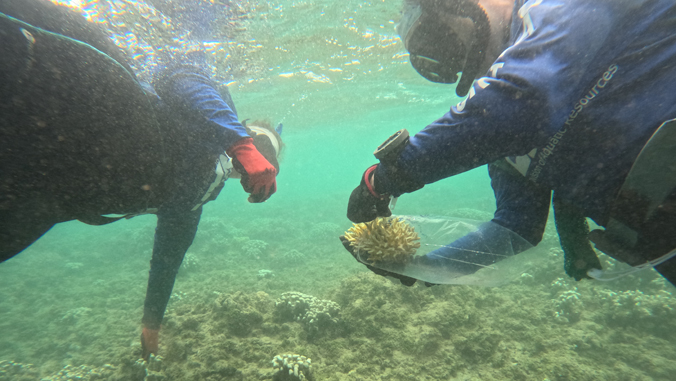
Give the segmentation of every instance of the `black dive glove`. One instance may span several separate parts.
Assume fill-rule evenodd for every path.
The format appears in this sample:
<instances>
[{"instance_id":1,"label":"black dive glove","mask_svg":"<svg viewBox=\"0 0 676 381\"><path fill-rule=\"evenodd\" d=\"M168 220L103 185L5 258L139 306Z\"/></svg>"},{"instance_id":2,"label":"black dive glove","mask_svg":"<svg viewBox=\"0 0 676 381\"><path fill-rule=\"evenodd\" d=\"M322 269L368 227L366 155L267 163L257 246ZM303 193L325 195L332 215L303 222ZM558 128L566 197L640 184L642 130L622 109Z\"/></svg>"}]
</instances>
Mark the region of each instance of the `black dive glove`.
<instances>
[{"instance_id":1,"label":"black dive glove","mask_svg":"<svg viewBox=\"0 0 676 381\"><path fill-rule=\"evenodd\" d=\"M390 217L392 214L389 208L390 197L387 193L381 195L376 192L371 181L371 177L377 166L377 164L368 168L363 175L359 186L353 190L349 198L347 214L348 219L355 223L359 223L371 221L378 217Z\"/></svg>"},{"instance_id":2,"label":"black dive glove","mask_svg":"<svg viewBox=\"0 0 676 381\"><path fill-rule=\"evenodd\" d=\"M407 174L401 171L397 164L399 157L409 142L409 132L405 129L401 129L392 135L375 150L374 156L381 162L368 168L362 177L360 184L352 193L349 200L347 215L352 222L359 223L371 221L378 217L391 217L391 212L389 208L390 195L387 191L393 192L396 198L403 193L409 193L421 189L424 185L413 179ZM391 189L387 189L381 184L373 180L377 168L380 176L384 176L390 184L394 184L396 192ZM380 184L380 189L375 188Z\"/></svg>"},{"instance_id":3,"label":"black dive glove","mask_svg":"<svg viewBox=\"0 0 676 381\"><path fill-rule=\"evenodd\" d=\"M601 270L602 266L596 254L591 246L589 238L590 233L587 221L583 214L576 208L562 201L555 191L553 199L553 205L557 232L559 236L561 246L564 252L564 269L566 274L578 281L587 278L591 279L587 272L593 269L597 269ZM597 235L591 235L597 237Z\"/></svg>"},{"instance_id":4,"label":"black dive glove","mask_svg":"<svg viewBox=\"0 0 676 381\"><path fill-rule=\"evenodd\" d=\"M364 264L365 266L375 274L387 277L392 277L398 279L402 285L409 287L414 285L417 279L383 270L369 265ZM349 241L342 234L339 238L341 242L345 248L358 262L363 264L358 258L351 245Z\"/></svg>"}]
</instances>

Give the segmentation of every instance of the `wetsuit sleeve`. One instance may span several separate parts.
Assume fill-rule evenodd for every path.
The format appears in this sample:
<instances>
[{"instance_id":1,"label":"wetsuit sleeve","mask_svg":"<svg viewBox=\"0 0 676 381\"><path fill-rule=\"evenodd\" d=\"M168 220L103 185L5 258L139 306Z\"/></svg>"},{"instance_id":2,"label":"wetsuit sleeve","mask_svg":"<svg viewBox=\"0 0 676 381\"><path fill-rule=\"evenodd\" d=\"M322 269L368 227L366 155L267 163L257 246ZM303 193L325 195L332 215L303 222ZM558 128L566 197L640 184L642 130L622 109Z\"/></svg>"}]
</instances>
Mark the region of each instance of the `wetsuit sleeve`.
<instances>
[{"instance_id":1,"label":"wetsuit sleeve","mask_svg":"<svg viewBox=\"0 0 676 381\"><path fill-rule=\"evenodd\" d=\"M168 69L155 80L155 87L158 94L165 103L175 111L183 116L184 120L192 121L195 133L199 134L198 139L216 153L229 149L234 143L241 139L249 136L239 121L233 106L227 103L229 96L223 98L210 78L198 65L181 63Z\"/></svg>"},{"instance_id":2,"label":"wetsuit sleeve","mask_svg":"<svg viewBox=\"0 0 676 381\"><path fill-rule=\"evenodd\" d=\"M541 241L548 215L550 202L550 191L534 186L521 176L503 168L499 165L491 164L489 168L491 183L495 193L497 209L491 222L483 224L475 231L468 234L446 246L428 253L425 257L425 263L438 267L446 267L460 273L469 274L495 263L511 255L515 255L536 245Z\"/></svg>"},{"instance_id":3,"label":"wetsuit sleeve","mask_svg":"<svg viewBox=\"0 0 676 381\"><path fill-rule=\"evenodd\" d=\"M152 329L159 329L171 294L176 276L185 254L192 243L196 233L202 210L200 208L194 211L186 212L162 211L158 214L158 218L146 296L144 307L143 323L145 327Z\"/></svg>"}]
</instances>

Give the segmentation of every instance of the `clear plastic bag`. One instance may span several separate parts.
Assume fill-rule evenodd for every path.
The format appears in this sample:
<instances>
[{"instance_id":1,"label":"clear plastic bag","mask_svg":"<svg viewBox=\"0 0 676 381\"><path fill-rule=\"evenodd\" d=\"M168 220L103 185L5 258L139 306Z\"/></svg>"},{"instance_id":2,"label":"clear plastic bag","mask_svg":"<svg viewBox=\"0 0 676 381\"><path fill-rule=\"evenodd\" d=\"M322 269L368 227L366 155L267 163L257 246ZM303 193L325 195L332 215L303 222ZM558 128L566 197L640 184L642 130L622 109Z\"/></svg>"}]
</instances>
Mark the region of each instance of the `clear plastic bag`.
<instances>
[{"instance_id":1,"label":"clear plastic bag","mask_svg":"<svg viewBox=\"0 0 676 381\"><path fill-rule=\"evenodd\" d=\"M378 260L372 260L373 256L365 249L360 249L353 245L358 260L365 264L391 272L411 277L423 281L436 284L459 284L489 286L497 286L502 285L522 275L533 264L529 255L515 255L529 250L533 246L512 231L492 222L481 222L458 218L435 216L418 216L400 215L392 217L413 227L419 238L420 247L416 249L414 254L404 261L389 261L377 255Z\"/></svg>"}]
</instances>

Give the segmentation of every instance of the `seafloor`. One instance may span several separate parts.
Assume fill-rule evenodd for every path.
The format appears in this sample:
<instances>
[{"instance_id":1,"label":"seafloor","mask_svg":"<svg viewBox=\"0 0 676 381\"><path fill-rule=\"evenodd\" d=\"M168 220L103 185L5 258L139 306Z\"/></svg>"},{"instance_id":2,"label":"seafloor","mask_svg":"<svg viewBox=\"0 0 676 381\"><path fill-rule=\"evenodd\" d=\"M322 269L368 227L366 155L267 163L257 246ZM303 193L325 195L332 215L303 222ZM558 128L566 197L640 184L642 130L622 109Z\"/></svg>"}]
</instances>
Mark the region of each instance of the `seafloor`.
<instances>
[{"instance_id":1,"label":"seafloor","mask_svg":"<svg viewBox=\"0 0 676 381\"><path fill-rule=\"evenodd\" d=\"M271 363L275 356L294 353L312 358L310 380L671 380L676 372L676 334L673 287L651 271L608 283L570 280L562 272L562 255L550 230L538 251L549 259L506 286L490 288L461 286L405 287L366 271L345 252L336 238L346 229L333 222L285 224L282 218L257 219L237 227L218 218L207 217L180 273L162 329L160 357L149 365L138 363L140 322L152 233L152 220L127 223L139 225L137 229L93 228L99 241L84 252L72 248L91 240L86 231L76 238L67 231L71 225L35 244L21 259L3 263L0 306L0 380L232 380L301 379L277 374ZM134 253L124 260L109 255L110 251ZM277 241L265 241L265 237L286 237ZM104 239L97 229L109 229Z\"/></svg>"}]
</instances>

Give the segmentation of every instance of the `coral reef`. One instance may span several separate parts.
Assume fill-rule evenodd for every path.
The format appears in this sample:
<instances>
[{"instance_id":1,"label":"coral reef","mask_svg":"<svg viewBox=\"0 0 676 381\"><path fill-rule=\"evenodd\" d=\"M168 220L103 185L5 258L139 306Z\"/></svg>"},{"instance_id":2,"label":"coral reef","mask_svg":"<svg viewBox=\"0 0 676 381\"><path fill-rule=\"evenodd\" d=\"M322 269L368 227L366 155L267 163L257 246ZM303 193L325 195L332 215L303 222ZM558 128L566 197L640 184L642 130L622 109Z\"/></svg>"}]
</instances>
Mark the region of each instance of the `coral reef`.
<instances>
[{"instance_id":1,"label":"coral reef","mask_svg":"<svg viewBox=\"0 0 676 381\"><path fill-rule=\"evenodd\" d=\"M87 307L79 307L67 311L61 318L61 320L69 324L73 324L77 323L80 319L89 315L92 309Z\"/></svg>"},{"instance_id":2,"label":"coral reef","mask_svg":"<svg viewBox=\"0 0 676 381\"><path fill-rule=\"evenodd\" d=\"M268 279L274 277L274 273L272 270L262 269L260 270L258 270L257 276L259 280L262 279Z\"/></svg>"},{"instance_id":3,"label":"coral reef","mask_svg":"<svg viewBox=\"0 0 676 381\"><path fill-rule=\"evenodd\" d=\"M200 261L199 256L194 253L187 253L184 258L181 264L181 270L187 270L192 271L197 269L199 265Z\"/></svg>"},{"instance_id":4,"label":"coral reef","mask_svg":"<svg viewBox=\"0 0 676 381\"><path fill-rule=\"evenodd\" d=\"M671 292L664 290L660 290L653 294L639 290L630 290L618 292L607 290L599 290L598 292L602 307L599 311L603 312L605 323L612 326L624 326L640 320L646 329L655 330L657 333L672 322L676 316L676 312L673 307L676 307L676 301Z\"/></svg>"},{"instance_id":5,"label":"coral reef","mask_svg":"<svg viewBox=\"0 0 676 381\"><path fill-rule=\"evenodd\" d=\"M340 233L340 226L336 224L328 222L320 222L312 225L310 229L310 235L316 238L320 238L335 239L336 234Z\"/></svg>"},{"instance_id":6,"label":"coral reef","mask_svg":"<svg viewBox=\"0 0 676 381\"><path fill-rule=\"evenodd\" d=\"M148 361L141 359L137 360L134 366L138 373L138 378L142 377L143 381L160 381L165 379L166 375L162 371L163 363L162 365L163 360L162 356L156 356L152 354L149 357Z\"/></svg>"},{"instance_id":7,"label":"coral reef","mask_svg":"<svg viewBox=\"0 0 676 381\"><path fill-rule=\"evenodd\" d=\"M257 240L248 240L242 245L242 249L246 256L259 257L268 245L265 241Z\"/></svg>"},{"instance_id":8,"label":"coral reef","mask_svg":"<svg viewBox=\"0 0 676 381\"><path fill-rule=\"evenodd\" d=\"M39 378L37 370L33 364L24 364L12 361L0 360L0 381L33 381Z\"/></svg>"},{"instance_id":9,"label":"coral reef","mask_svg":"<svg viewBox=\"0 0 676 381\"><path fill-rule=\"evenodd\" d=\"M297 379L292 356L284 367L284 354L294 353L312 357L312 378L330 381L374 380L383 381L473 379L492 381L509 379L532 380L671 380L676 369L675 324L672 309L676 302L667 289L648 292L611 290L596 283L571 281L554 278L552 283L524 286L516 284L494 289L466 287L404 287L373 274L365 272L346 278L326 297L341 304L339 324L327 322L329 329L340 327L339 335L312 336L308 332L312 306L331 305L328 301L300 293L291 293L275 299L262 292L210 293L203 303L196 296L184 301L166 315L162 332L161 354L164 359L160 368L132 364L141 349L120 348L117 354L101 351L98 356L115 365L114 374L101 380L113 381L188 380L203 381L226 380L299 380L301 375L309 379L299 363ZM0 380L25 381L41 379L33 367L0 362ZM585 300L578 321L573 321L568 301L577 300ZM272 368L270 359L276 353L280 354ZM69 366L68 374L76 374L77 367ZM561 320L556 318L556 312L563 312ZM329 314L337 318L337 309Z\"/></svg>"},{"instance_id":10,"label":"coral reef","mask_svg":"<svg viewBox=\"0 0 676 381\"><path fill-rule=\"evenodd\" d=\"M555 308L554 316L557 320L564 323L573 323L580 320L584 305L581 298L581 295L575 287L573 290L564 291L554 300Z\"/></svg>"},{"instance_id":11,"label":"coral reef","mask_svg":"<svg viewBox=\"0 0 676 381\"><path fill-rule=\"evenodd\" d=\"M292 266L296 266L304 262L305 258L305 256L299 251L295 249L292 249L280 255L283 262L288 264Z\"/></svg>"},{"instance_id":12,"label":"coral reef","mask_svg":"<svg viewBox=\"0 0 676 381\"><path fill-rule=\"evenodd\" d=\"M295 381L299 380L306 381L313 381L311 359L305 356L294 354L285 354L281 355L277 355L272 361L272 366L276 371L273 377L273 381Z\"/></svg>"},{"instance_id":13,"label":"coral reef","mask_svg":"<svg viewBox=\"0 0 676 381\"><path fill-rule=\"evenodd\" d=\"M177 291L173 293L172 293L171 297L170 302L172 305L176 303L181 301L188 300L190 295L186 292L181 291Z\"/></svg>"},{"instance_id":14,"label":"coral reef","mask_svg":"<svg viewBox=\"0 0 676 381\"><path fill-rule=\"evenodd\" d=\"M302 266L306 262L307 258L303 253L296 249L292 249L282 253L278 255L273 256L271 263L274 268L281 270L287 271L292 269L296 269Z\"/></svg>"},{"instance_id":15,"label":"coral reef","mask_svg":"<svg viewBox=\"0 0 676 381\"><path fill-rule=\"evenodd\" d=\"M39 379L42 381L84 381L107 380L113 374L115 367L110 364L105 364L104 366L97 368L84 365L76 367L75 366L67 365L57 373L51 376ZM150 379L146 381L151 381Z\"/></svg>"},{"instance_id":16,"label":"coral reef","mask_svg":"<svg viewBox=\"0 0 676 381\"><path fill-rule=\"evenodd\" d=\"M263 315L268 307L269 297L266 293L260 292L252 296L240 292L236 292L238 293L221 295L216 299L213 313L219 318L218 327L223 327L230 333L236 336L246 336L263 323Z\"/></svg>"},{"instance_id":17,"label":"coral reef","mask_svg":"<svg viewBox=\"0 0 676 381\"><path fill-rule=\"evenodd\" d=\"M302 322L308 333L312 335L316 335L335 327L339 321L340 308L338 304L329 300L322 300L310 295L297 292L285 292L275 303L278 315L282 320L289 320Z\"/></svg>"},{"instance_id":18,"label":"coral reef","mask_svg":"<svg viewBox=\"0 0 676 381\"><path fill-rule=\"evenodd\" d=\"M535 266L513 283L499 288L479 288L463 286L405 287L369 272L342 251L333 237L330 244L321 246L310 221L289 220L286 214L272 222L280 229L295 222L285 235L272 236L263 231L244 231L224 245L203 234L201 247L191 248L200 258L199 275L178 278L160 336L161 369L133 365L141 352L138 327L150 252L138 256L139 251L92 258L92 247L63 254L34 255L47 263L43 264L27 256L28 265L19 266L24 257L4 263L0 276L0 359L17 361L0 363L0 381L35 381L61 373L76 376L81 365L94 369L106 363L112 364L111 374L96 381L141 381L149 379L207 381L272 380L290 374L270 365L275 354L301 354L312 358L312 377L323 381L496 380L645 380L672 381L676 372L676 329L674 289L653 271L632 275L614 282L574 281L563 274L561 249L545 246L533 249L547 259L544 266ZM267 241L260 259L245 255L242 246L254 238ZM303 255L301 264L282 268L273 267L278 260L294 250ZM61 264L71 261L83 262L87 270L76 277ZM331 300L341 307L325 314L317 307L314 315L309 310ZM259 280L258 269L274 270L275 277ZM96 246L115 247L104 235ZM246 227L249 222L232 218L228 223ZM283 292L298 291L289 298L282 300ZM214 236L224 228L213 223ZM421 237L427 232L414 226Z\"/></svg>"},{"instance_id":19,"label":"coral reef","mask_svg":"<svg viewBox=\"0 0 676 381\"><path fill-rule=\"evenodd\" d=\"M389 218L378 218L370 222L365 223L355 224L345 233L345 236L353 248L357 250L362 254L366 254L363 259L373 262L379 262L404 263L408 262L420 246L419 237L411 225L395 217Z\"/></svg>"}]
</instances>

